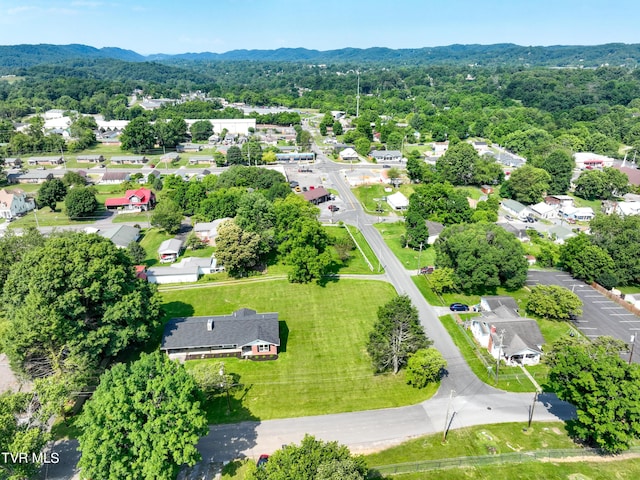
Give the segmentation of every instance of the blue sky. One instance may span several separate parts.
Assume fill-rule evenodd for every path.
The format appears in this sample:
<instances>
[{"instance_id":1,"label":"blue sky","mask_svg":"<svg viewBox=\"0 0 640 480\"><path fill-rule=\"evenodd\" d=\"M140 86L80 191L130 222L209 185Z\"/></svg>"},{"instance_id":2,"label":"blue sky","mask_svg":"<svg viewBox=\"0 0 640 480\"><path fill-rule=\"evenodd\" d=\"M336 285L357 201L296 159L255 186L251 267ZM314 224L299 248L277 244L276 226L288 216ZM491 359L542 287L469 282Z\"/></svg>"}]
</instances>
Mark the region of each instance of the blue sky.
<instances>
[{"instance_id":1,"label":"blue sky","mask_svg":"<svg viewBox=\"0 0 640 480\"><path fill-rule=\"evenodd\" d=\"M139 0L0 0L0 45L47 43L58 44L80 43L98 47L110 46L130 49L140 53L224 52L236 49L273 49L283 47L300 47L321 50L355 47L421 48L454 44L471 44L515 43L521 45L590 45L614 42L640 43L640 1L633 0L470 0Z\"/></svg>"}]
</instances>

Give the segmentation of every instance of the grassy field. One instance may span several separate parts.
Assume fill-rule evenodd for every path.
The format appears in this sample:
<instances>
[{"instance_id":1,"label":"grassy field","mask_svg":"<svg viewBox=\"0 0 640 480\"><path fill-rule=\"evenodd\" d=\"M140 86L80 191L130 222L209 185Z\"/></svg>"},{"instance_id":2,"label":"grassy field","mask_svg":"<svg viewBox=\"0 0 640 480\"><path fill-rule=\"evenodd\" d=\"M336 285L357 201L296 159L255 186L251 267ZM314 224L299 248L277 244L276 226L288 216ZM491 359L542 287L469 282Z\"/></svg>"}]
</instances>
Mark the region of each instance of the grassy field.
<instances>
[{"instance_id":1,"label":"grassy field","mask_svg":"<svg viewBox=\"0 0 640 480\"><path fill-rule=\"evenodd\" d=\"M352 274L361 274L384 273L383 269L378 270L378 261L362 233L354 227L350 225L349 229L360 247L373 267L373 272L370 268L359 249L357 248L351 252L351 258L345 261L340 260L337 253L334 248L329 249L332 255L333 263L331 270L332 273ZM325 226L325 231L335 238L341 238L350 237L346 228L337 225L332 227Z\"/></svg>"},{"instance_id":2,"label":"grassy field","mask_svg":"<svg viewBox=\"0 0 640 480\"><path fill-rule=\"evenodd\" d=\"M401 243L401 238L405 233L405 227L404 222L395 222L391 223L378 223L374 225L381 234L385 242L400 261L406 269L417 269L421 266L434 265L435 261L435 251L433 246L426 246L421 252L408 248L404 248Z\"/></svg>"},{"instance_id":3,"label":"grassy field","mask_svg":"<svg viewBox=\"0 0 640 480\"><path fill-rule=\"evenodd\" d=\"M227 371L236 374L242 387L233 395L231 412L228 416L226 401L223 397L215 398L208 406L209 421L213 423L230 422L252 419L268 419L364 410L414 404L430 397L435 391L435 387L419 390L406 385L403 375L374 375L365 348L366 340L376 318L377 309L395 295L392 286L383 282L348 280L343 279L325 286L290 284L285 281L275 281L162 292L167 317L191 315L228 314L243 306L262 312L279 312L281 337L280 357L274 361L256 362L234 359L225 359ZM187 369L201 362L215 366L219 359L186 362Z\"/></svg>"},{"instance_id":4,"label":"grassy field","mask_svg":"<svg viewBox=\"0 0 640 480\"><path fill-rule=\"evenodd\" d=\"M148 266L153 266L159 263L157 250L162 242L173 237L173 235L161 232L156 229L147 229L141 231L141 238L139 241L140 245L145 249L146 254L145 265Z\"/></svg>"},{"instance_id":5,"label":"grassy field","mask_svg":"<svg viewBox=\"0 0 640 480\"><path fill-rule=\"evenodd\" d=\"M386 216L391 213L391 208L386 201L381 199L392 194L395 192L385 192L385 185L375 184L377 185L364 185L353 189L353 193L362 205L365 211L372 213L378 213L379 215ZM380 212L375 212L379 206L383 210Z\"/></svg>"}]
</instances>

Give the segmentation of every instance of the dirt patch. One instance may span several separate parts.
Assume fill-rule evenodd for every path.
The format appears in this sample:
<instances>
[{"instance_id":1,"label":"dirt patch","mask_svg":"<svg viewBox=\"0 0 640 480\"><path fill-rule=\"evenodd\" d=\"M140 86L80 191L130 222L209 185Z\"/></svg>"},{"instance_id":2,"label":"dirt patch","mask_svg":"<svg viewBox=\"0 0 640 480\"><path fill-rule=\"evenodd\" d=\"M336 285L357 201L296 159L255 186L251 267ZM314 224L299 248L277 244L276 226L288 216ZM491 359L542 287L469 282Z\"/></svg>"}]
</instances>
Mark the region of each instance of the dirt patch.
<instances>
[{"instance_id":1,"label":"dirt patch","mask_svg":"<svg viewBox=\"0 0 640 480\"><path fill-rule=\"evenodd\" d=\"M8 359L5 354L0 354L0 394L8 391L17 392L21 391L26 392L31 391L32 387L31 383L22 380L16 377L10 367Z\"/></svg>"},{"instance_id":2,"label":"dirt patch","mask_svg":"<svg viewBox=\"0 0 640 480\"><path fill-rule=\"evenodd\" d=\"M564 435L564 431L563 433L559 428L555 427L553 427L551 431L557 435Z\"/></svg>"}]
</instances>

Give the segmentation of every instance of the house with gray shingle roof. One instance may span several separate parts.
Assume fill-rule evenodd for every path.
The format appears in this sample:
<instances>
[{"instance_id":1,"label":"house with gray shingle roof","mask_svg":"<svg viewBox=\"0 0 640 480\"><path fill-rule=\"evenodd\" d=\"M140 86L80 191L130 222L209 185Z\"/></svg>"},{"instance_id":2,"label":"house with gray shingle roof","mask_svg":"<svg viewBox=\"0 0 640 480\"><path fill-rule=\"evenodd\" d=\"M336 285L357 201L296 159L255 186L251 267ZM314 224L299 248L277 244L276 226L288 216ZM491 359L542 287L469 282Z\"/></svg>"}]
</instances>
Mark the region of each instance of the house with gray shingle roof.
<instances>
[{"instance_id":1,"label":"house with gray shingle roof","mask_svg":"<svg viewBox=\"0 0 640 480\"><path fill-rule=\"evenodd\" d=\"M183 360L218 357L259 358L277 358L280 342L278 313L258 313L254 310L243 308L229 315L215 316L184 317L171 319L165 326L160 350L166 353L170 358Z\"/></svg>"},{"instance_id":2,"label":"house with gray shingle roof","mask_svg":"<svg viewBox=\"0 0 640 480\"><path fill-rule=\"evenodd\" d=\"M183 241L177 238L174 238L163 241L160 245L158 249L158 254L161 262L173 262L177 259L181 252L183 248Z\"/></svg>"},{"instance_id":3,"label":"house with gray shingle roof","mask_svg":"<svg viewBox=\"0 0 640 480\"><path fill-rule=\"evenodd\" d=\"M97 233L101 236L110 239L118 248L126 248L133 242L137 241L140 236L140 230L139 228L127 225L119 225Z\"/></svg>"}]
</instances>

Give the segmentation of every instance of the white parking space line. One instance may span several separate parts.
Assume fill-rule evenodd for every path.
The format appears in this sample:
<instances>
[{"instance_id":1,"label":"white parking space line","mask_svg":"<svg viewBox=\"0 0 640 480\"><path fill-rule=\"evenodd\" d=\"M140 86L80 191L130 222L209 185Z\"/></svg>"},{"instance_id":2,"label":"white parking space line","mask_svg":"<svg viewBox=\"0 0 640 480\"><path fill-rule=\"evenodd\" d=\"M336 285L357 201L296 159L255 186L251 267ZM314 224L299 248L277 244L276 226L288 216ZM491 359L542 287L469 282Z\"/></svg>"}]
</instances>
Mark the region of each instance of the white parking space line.
<instances>
[{"instance_id":1,"label":"white parking space line","mask_svg":"<svg viewBox=\"0 0 640 480\"><path fill-rule=\"evenodd\" d=\"M603 296L599 294L588 294L583 296L586 296L584 297L591 298L599 298Z\"/></svg>"},{"instance_id":2,"label":"white parking space line","mask_svg":"<svg viewBox=\"0 0 640 480\"><path fill-rule=\"evenodd\" d=\"M585 336L590 337L596 337L596 338L600 336L601 335L590 335L588 334Z\"/></svg>"},{"instance_id":3,"label":"white parking space line","mask_svg":"<svg viewBox=\"0 0 640 480\"><path fill-rule=\"evenodd\" d=\"M632 313L614 313L610 315L621 316L636 316Z\"/></svg>"},{"instance_id":4,"label":"white parking space line","mask_svg":"<svg viewBox=\"0 0 640 480\"><path fill-rule=\"evenodd\" d=\"M580 327L581 330L597 330L597 328L595 327Z\"/></svg>"},{"instance_id":5,"label":"white parking space line","mask_svg":"<svg viewBox=\"0 0 640 480\"><path fill-rule=\"evenodd\" d=\"M591 301L591 303L610 303L610 301L608 300L601 300L597 301Z\"/></svg>"},{"instance_id":6,"label":"white parking space line","mask_svg":"<svg viewBox=\"0 0 640 480\"><path fill-rule=\"evenodd\" d=\"M620 323L640 323L640 320L622 320L620 321L618 322Z\"/></svg>"},{"instance_id":7,"label":"white parking space line","mask_svg":"<svg viewBox=\"0 0 640 480\"><path fill-rule=\"evenodd\" d=\"M600 307L600 309L605 310L612 310L614 309L623 310L622 307L615 306L617 307Z\"/></svg>"},{"instance_id":8,"label":"white parking space line","mask_svg":"<svg viewBox=\"0 0 640 480\"><path fill-rule=\"evenodd\" d=\"M567 282L572 282L575 280L571 279L563 279L560 281Z\"/></svg>"}]
</instances>

